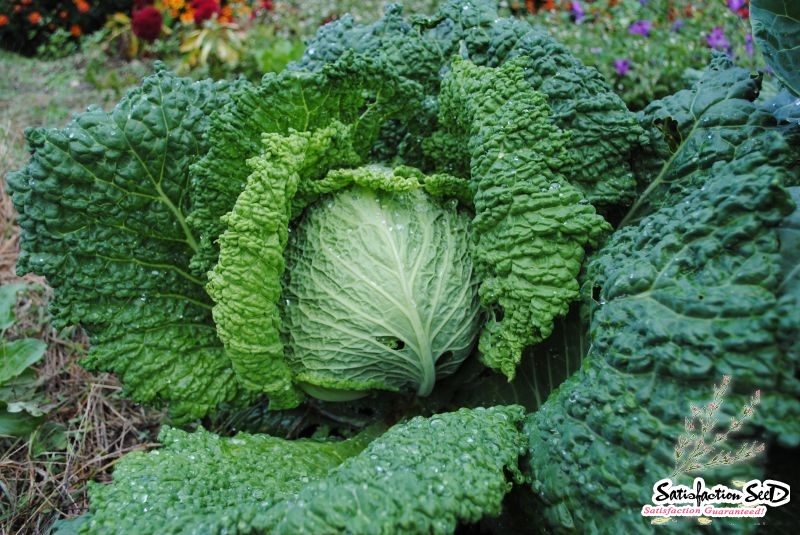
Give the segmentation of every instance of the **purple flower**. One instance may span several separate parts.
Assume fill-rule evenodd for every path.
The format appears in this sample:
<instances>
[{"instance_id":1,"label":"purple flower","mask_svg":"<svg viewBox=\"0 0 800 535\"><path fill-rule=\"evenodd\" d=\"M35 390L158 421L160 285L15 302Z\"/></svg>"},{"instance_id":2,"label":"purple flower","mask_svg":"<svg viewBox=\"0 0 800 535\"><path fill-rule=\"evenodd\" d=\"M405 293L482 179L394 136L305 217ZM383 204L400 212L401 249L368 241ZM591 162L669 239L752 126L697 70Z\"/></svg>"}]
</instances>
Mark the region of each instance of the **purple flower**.
<instances>
[{"instance_id":1,"label":"purple flower","mask_svg":"<svg viewBox=\"0 0 800 535\"><path fill-rule=\"evenodd\" d=\"M629 34L634 35L640 35L645 37L649 37L653 24L651 20L640 20L631 24L629 28Z\"/></svg>"},{"instance_id":2,"label":"purple flower","mask_svg":"<svg viewBox=\"0 0 800 535\"><path fill-rule=\"evenodd\" d=\"M581 23L585 16L585 13L579 1L572 1L572 13L575 18L575 23Z\"/></svg>"},{"instance_id":3,"label":"purple flower","mask_svg":"<svg viewBox=\"0 0 800 535\"><path fill-rule=\"evenodd\" d=\"M618 76L623 76L629 72L631 64L631 61L627 59L616 59L613 63L615 69Z\"/></svg>"},{"instance_id":4,"label":"purple flower","mask_svg":"<svg viewBox=\"0 0 800 535\"><path fill-rule=\"evenodd\" d=\"M728 0L727 3L729 9L735 12L746 6L747 1L745 0Z\"/></svg>"},{"instance_id":5,"label":"purple flower","mask_svg":"<svg viewBox=\"0 0 800 535\"><path fill-rule=\"evenodd\" d=\"M707 37L707 43L709 47L716 49L727 51L730 49L730 43L725 36L722 27L718 26L710 31Z\"/></svg>"},{"instance_id":6,"label":"purple flower","mask_svg":"<svg viewBox=\"0 0 800 535\"><path fill-rule=\"evenodd\" d=\"M671 30L671 31L676 32L685 25L684 21L680 19L676 19L672 25Z\"/></svg>"},{"instance_id":7,"label":"purple flower","mask_svg":"<svg viewBox=\"0 0 800 535\"><path fill-rule=\"evenodd\" d=\"M748 55L748 56L752 57L754 53L753 42L753 37L751 33L747 33L745 36L745 49Z\"/></svg>"}]
</instances>

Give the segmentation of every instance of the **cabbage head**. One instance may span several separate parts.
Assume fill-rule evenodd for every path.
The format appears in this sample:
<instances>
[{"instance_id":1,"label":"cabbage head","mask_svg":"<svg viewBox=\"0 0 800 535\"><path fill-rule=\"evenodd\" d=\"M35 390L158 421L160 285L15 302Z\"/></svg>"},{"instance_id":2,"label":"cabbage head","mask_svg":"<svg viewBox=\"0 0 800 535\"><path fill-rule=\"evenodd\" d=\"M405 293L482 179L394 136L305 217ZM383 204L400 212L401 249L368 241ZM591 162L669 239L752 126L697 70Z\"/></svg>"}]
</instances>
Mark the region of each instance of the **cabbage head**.
<instances>
[{"instance_id":1,"label":"cabbage head","mask_svg":"<svg viewBox=\"0 0 800 535\"><path fill-rule=\"evenodd\" d=\"M422 396L430 394L436 380L455 371L472 350L480 325L480 311L469 246L469 217L457 210L455 201L441 203L430 198L421 188L403 192L388 192L356 187L322 199L309 208L289 239L282 317L286 341L287 359L298 384L311 395L325 399L349 399L371 389L396 391L411 390Z\"/></svg>"}]
</instances>

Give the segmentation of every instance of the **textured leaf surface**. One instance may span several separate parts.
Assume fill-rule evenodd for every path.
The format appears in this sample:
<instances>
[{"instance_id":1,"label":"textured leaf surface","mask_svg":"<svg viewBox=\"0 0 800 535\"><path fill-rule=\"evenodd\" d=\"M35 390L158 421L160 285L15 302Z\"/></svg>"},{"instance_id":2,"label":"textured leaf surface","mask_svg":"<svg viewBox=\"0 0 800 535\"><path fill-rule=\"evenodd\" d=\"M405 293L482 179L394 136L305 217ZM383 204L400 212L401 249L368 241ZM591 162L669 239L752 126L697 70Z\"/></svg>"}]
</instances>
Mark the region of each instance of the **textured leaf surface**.
<instances>
[{"instance_id":1,"label":"textured leaf surface","mask_svg":"<svg viewBox=\"0 0 800 535\"><path fill-rule=\"evenodd\" d=\"M419 417L395 426L371 443L364 451L341 464L324 479L309 485L296 495L267 512L265 525L270 533L313 533L317 534L354 533L392 534L397 533L452 533L459 522L468 523L500 513L503 498L514 482L522 481L517 461L525 443L519 430L525 411L519 406L465 409L424 418Z\"/></svg>"},{"instance_id":2,"label":"textured leaf surface","mask_svg":"<svg viewBox=\"0 0 800 535\"><path fill-rule=\"evenodd\" d=\"M763 105L764 109L773 115L777 121L777 126L787 137L789 144L794 146L798 159L800 159L800 98L788 90L784 88L766 101ZM790 183L791 187L800 185L800 172L798 172L795 180Z\"/></svg>"},{"instance_id":3,"label":"textured leaf surface","mask_svg":"<svg viewBox=\"0 0 800 535\"><path fill-rule=\"evenodd\" d=\"M340 533L452 533L460 522L469 523L500 512L502 500L513 484L523 481L517 461L526 443L521 432L524 411L520 406L467 409L425 417L417 417L394 426L367 445L372 436L369 431L346 441L284 440L268 436L240 434L226 439L201 430L191 435L171 428L162 432L163 450L130 454L116 466L113 485L92 485L92 514L81 532L145 535L149 533L331 534Z\"/></svg>"},{"instance_id":4,"label":"textured leaf surface","mask_svg":"<svg viewBox=\"0 0 800 535\"><path fill-rule=\"evenodd\" d=\"M569 303L578 297L578 278L585 247L596 243L610 227L560 171L572 161L569 146L570 135L553 125L544 95L531 89L524 78L527 59L523 58L499 68L479 67L467 61L456 62L443 82L440 117L443 124L463 133L471 159L471 180L475 191L474 206L476 215L473 224L474 259L481 303L492 314L482 332L479 344L482 361L512 378L524 348L545 340L552 333L554 318L567 314Z\"/></svg>"},{"instance_id":5,"label":"textured leaf surface","mask_svg":"<svg viewBox=\"0 0 800 535\"><path fill-rule=\"evenodd\" d=\"M338 122L330 127L310 132L298 132L292 135L263 134L264 153L249 160L253 170L232 211L221 220L226 227L219 239L220 249L219 262L209 274L208 291L215 302L214 315L218 333L226 348L240 380L250 389L269 393L271 408L295 408L302 399L302 394L294 388L291 372L284 358L284 348L281 338L281 321L279 304L285 267L284 252L287 243L294 199L301 181L309 179L303 171L350 163L358 158L352 149L351 130Z\"/></svg>"},{"instance_id":6,"label":"textured leaf surface","mask_svg":"<svg viewBox=\"0 0 800 535\"><path fill-rule=\"evenodd\" d=\"M399 79L390 66L380 65L364 56L346 54L337 62L327 65L318 72L297 71L266 75L259 84L241 83L230 92L231 102L212 115L207 136L214 141L208 151L192 168L192 197L195 208L187 221L201 238L198 252L192 260L193 271L203 275L215 265L218 253L216 239L225 229L219 218L229 212L243 189L252 170L246 161L263 153L262 133L288 134L292 131L303 132L325 127L335 121L352 126L351 142L358 157L363 158L374 140L381 125L393 116L416 108L421 100L421 91L415 82ZM319 179L330 167L322 166L318 169L305 169L307 180ZM301 185L301 193L305 188L310 192L312 188Z\"/></svg>"},{"instance_id":7,"label":"textured leaf surface","mask_svg":"<svg viewBox=\"0 0 800 535\"><path fill-rule=\"evenodd\" d=\"M790 310L800 311L800 185L789 188L790 193L795 204L795 209L782 221L778 231L780 243L781 261L781 272L782 278L778 293L787 301ZM800 367L800 328L792 331L787 331L785 344L787 352L795 362L796 366Z\"/></svg>"},{"instance_id":8,"label":"textured leaf surface","mask_svg":"<svg viewBox=\"0 0 800 535\"><path fill-rule=\"evenodd\" d=\"M424 397L430 394L437 379L451 374L472 351L481 319L477 295L477 281L473 280L468 216L456 210L455 202L441 207L422 191L419 182L414 190L382 192L359 187L322 199L310 209L293 233L287 261L289 281L285 287L284 325L287 335L288 357L300 381L323 387L345 390L411 390ZM385 188L392 187L392 174L381 168L360 168L358 181L382 183Z\"/></svg>"},{"instance_id":9,"label":"textured leaf surface","mask_svg":"<svg viewBox=\"0 0 800 535\"><path fill-rule=\"evenodd\" d=\"M435 127L436 101L443 72L447 72L454 56L466 58L478 65L496 67L520 55L530 57L533 66L526 72L526 81L532 88L544 93L553 112L552 121L562 129L572 131L571 151L576 157L571 168L564 173L592 204L605 205L631 201L634 190L634 182L628 160L641 138L642 130L623 102L610 88L596 69L586 67L565 47L557 43L546 33L519 19L499 17L496 2L489 0L452 0L442 3L438 12L429 17L418 16L404 17L400 6L389 6L383 19L368 25L359 25L350 17L346 16L320 29L316 37L310 41L299 67L318 69L353 50L378 59L404 77L419 83L431 99L401 126L409 135L390 138L388 150L405 155L411 165L421 166L419 140ZM436 152L436 161L430 164L449 172L464 164L458 151Z\"/></svg>"},{"instance_id":10,"label":"textured leaf surface","mask_svg":"<svg viewBox=\"0 0 800 535\"><path fill-rule=\"evenodd\" d=\"M650 108L649 112L677 125L675 143L663 159L659 176L669 176L674 185L638 223L618 230L588 262L582 288L591 309L591 347L580 371L562 386L528 421L534 489L546 504L544 515L561 532L602 532L651 533L641 514L642 505L650 502L651 484L670 475L674 466L673 449L691 402L701 405L709 396L711 386L724 375L731 376L735 396L721 408L719 430L740 410L742 397L760 388L765 399L750 429L789 445L797 444L800 401L796 375L797 363L784 351L785 332L797 332L798 310L779 295L782 276L777 224L794 208L783 185L791 178L790 149L779 135L759 127L749 141L736 131L752 124L750 116L761 117L747 98L730 98L724 106L707 106L690 121L682 122L680 110L690 109L693 102L724 102L718 93L734 95L740 81L735 72L716 71L729 85L707 79L692 92L679 93L685 105L679 106L677 97ZM687 165L696 154L700 163L704 146L692 133L710 124L717 138L739 140L727 159L708 165ZM761 475L758 463L749 462L714 470L713 477L725 481L734 476L743 480ZM714 525L714 529L748 531L752 524ZM661 115L667 102L677 115ZM645 118L652 132L658 123ZM565 478L579 485L563 486Z\"/></svg>"},{"instance_id":11,"label":"textured leaf surface","mask_svg":"<svg viewBox=\"0 0 800 535\"><path fill-rule=\"evenodd\" d=\"M164 447L147 453L132 453L115 466L113 485L93 484L90 489L92 507L89 519L81 528L81 533L146 535L159 534L221 533L238 528L238 509L267 509L285 498L293 495L310 482L323 477L343 460L360 452L369 441L369 435L342 441L320 441L308 439L286 440L265 435L253 435L242 433L230 438L220 437L203 429L190 433L171 428L164 428L159 437Z\"/></svg>"},{"instance_id":12,"label":"textured leaf surface","mask_svg":"<svg viewBox=\"0 0 800 535\"><path fill-rule=\"evenodd\" d=\"M800 95L800 4L794 0L752 0L749 7L749 12L753 33L754 40L768 64L776 74L796 95Z\"/></svg>"},{"instance_id":13,"label":"textured leaf surface","mask_svg":"<svg viewBox=\"0 0 800 535\"><path fill-rule=\"evenodd\" d=\"M87 363L91 367L118 373L129 395L140 402L170 402L176 418L199 416L239 395L230 365L211 321L211 304L203 287L205 280L189 273L188 264L197 247L198 239L185 222L191 207L188 193L189 165L208 149L202 135L207 128L208 114L223 102L218 86L208 82L194 83L162 71L146 79L142 86L130 92L109 114L95 107L77 116L63 129L32 129L26 133L32 157L27 167L7 177L22 232L18 272L43 274L55 292L51 308L58 324L82 324L91 338L91 348Z\"/></svg>"},{"instance_id":14,"label":"textured leaf surface","mask_svg":"<svg viewBox=\"0 0 800 535\"><path fill-rule=\"evenodd\" d=\"M629 223L665 204L672 204L694 189L702 186L716 164L734 159L740 154L757 153L764 159L775 159L777 164L788 158L783 135L775 126L775 118L772 111L753 103L759 94L761 79L747 70L735 67L727 56L717 54L698 82L693 87L652 103L640 113L640 119L651 141L636 158L636 170L640 184L647 185L633 205L623 223Z\"/></svg>"}]
</instances>

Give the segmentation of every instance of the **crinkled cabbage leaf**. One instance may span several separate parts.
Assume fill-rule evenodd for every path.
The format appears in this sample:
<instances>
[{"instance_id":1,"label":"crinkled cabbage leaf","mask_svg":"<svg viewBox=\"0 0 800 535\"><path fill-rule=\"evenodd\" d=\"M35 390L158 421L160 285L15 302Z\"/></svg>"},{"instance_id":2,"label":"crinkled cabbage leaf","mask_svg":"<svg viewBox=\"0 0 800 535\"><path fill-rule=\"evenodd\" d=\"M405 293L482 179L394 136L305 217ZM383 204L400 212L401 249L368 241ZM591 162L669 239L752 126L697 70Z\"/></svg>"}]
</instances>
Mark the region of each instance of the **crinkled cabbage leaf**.
<instances>
[{"instance_id":1,"label":"crinkled cabbage leaf","mask_svg":"<svg viewBox=\"0 0 800 535\"><path fill-rule=\"evenodd\" d=\"M465 409L424 418L420 416L396 425L366 445L373 436L370 431L345 441L285 440L263 435L240 434L226 439L201 430L190 434L170 428L162 432L163 449L128 455L116 466L113 485L93 485L90 493L92 508L81 533L111 533L145 535L151 533L316 533L451 533L459 523L468 523L500 513L503 499L513 485L524 480L517 461L525 442L521 432L524 410L518 406Z\"/></svg>"},{"instance_id":2,"label":"crinkled cabbage leaf","mask_svg":"<svg viewBox=\"0 0 800 535\"><path fill-rule=\"evenodd\" d=\"M298 382L313 386L318 395L323 394L318 388L357 392L372 389L413 391L425 397L432 392L436 379L452 374L472 351L481 319L477 296L477 281L473 276L468 215L458 211L455 202L445 205L434 202L420 187L404 192L381 192L359 186L322 199L310 209L293 232L287 254L287 282L283 295L283 317L287 343L287 358ZM381 178L386 172L377 168L373 173Z\"/></svg>"},{"instance_id":3,"label":"crinkled cabbage leaf","mask_svg":"<svg viewBox=\"0 0 800 535\"><path fill-rule=\"evenodd\" d=\"M527 422L533 488L545 503L544 516L558 533L613 530L628 533L651 533L650 525L642 521L641 506L650 502L652 484L673 473L674 445L683 431L684 417L691 414L689 403L706 403L712 382L726 375L732 377L733 393L717 414L720 428L740 411L746 396L759 389L765 398L749 430L790 446L800 442L800 386L796 353L786 352L786 341L799 329L796 302L785 297L778 225L795 208L784 185L795 179L791 148L780 134L762 125L763 111L752 102L758 87L748 73L718 59L696 87L644 109L641 117L662 156L661 167L653 169L649 197L635 205L634 224L619 228L586 265L582 288L590 319L591 346L580 371L563 384ZM763 466L753 461L715 469L715 478L748 480L762 476ZM748 531L752 525L739 523L710 529ZM705 162L709 154L716 154L716 163ZM677 481L692 484L684 473ZM578 483L565 487L564 479Z\"/></svg>"},{"instance_id":4,"label":"crinkled cabbage leaf","mask_svg":"<svg viewBox=\"0 0 800 535\"><path fill-rule=\"evenodd\" d=\"M192 207L189 197L189 167L209 149L206 133L211 112L226 102L227 83L192 82L162 71L145 79L141 87L131 90L109 114L96 107L78 115L63 129L34 128L26 132L32 159L25 168L6 177L21 227L21 249L17 269L20 274L32 272L45 276L54 293L50 308L58 325L82 324L92 344L85 364L120 376L126 393L138 401L153 404L168 403L176 419L199 417L223 403L244 402L253 398L239 386L211 318L212 303L205 292L205 279L189 272L189 262L198 249L199 237L186 223Z\"/></svg>"},{"instance_id":5,"label":"crinkled cabbage leaf","mask_svg":"<svg viewBox=\"0 0 800 535\"><path fill-rule=\"evenodd\" d=\"M474 258L481 302L491 314L481 333L479 349L484 363L513 379L524 349L544 340L552 333L555 318L566 314L570 303L577 298L579 287L577 279L586 248L594 246L611 227L562 172L574 163L570 144L571 134L555 126L544 94L531 89L525 79L526 69L534 69L530 59L522 57L497 68L481 67L464 60L456 61L442 83L440 99L440 119L450 135L462 142L470 155L471 181L474 192Z\"/></svg>"},{"instance_id":6,"label":"crinkled cabbage leaf","mask_svg":"<svg viewBox=\"0 0 800 535\"><path fill-rule=\"evenodd\" d=\"M800 96L800 54L797 49L800 45L800 3L792 0L752 0L749 7L749 17L752 25L753 39L768 64L776 75L794 92L795 96Z\"/></svg>"}]
</instances>

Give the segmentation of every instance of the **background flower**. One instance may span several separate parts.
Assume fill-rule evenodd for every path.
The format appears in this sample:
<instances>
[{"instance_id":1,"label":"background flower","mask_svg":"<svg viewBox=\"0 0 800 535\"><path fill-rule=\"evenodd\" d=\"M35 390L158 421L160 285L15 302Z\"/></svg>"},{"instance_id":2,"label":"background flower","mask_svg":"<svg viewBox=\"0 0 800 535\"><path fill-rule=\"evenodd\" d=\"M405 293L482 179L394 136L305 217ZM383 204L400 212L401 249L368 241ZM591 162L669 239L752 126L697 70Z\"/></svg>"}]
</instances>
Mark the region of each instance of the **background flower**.
<instances>
[{"instance_id":1,"label":"background flower","mask_svg":"<svg viewBox=\"0 0 800 535\"><path fill-rule=\"evenodd\" d=\"M746 0L728 0L727 4L729 8L733 11L737 11L742 8L746 6L747 2Z\"/></svg>"},{"instance_id":2,"label":"background flower","mask_svg":"<svg viewBox=\"0 0 800 535\"><path fill-rule=\"evenodd\" d=\"M640 35L645 37L649 37L651 31L653 26L653 22L649 20L638 20L631 24L628 30L631 35Z\"/></svg>"},{"instance_id":3,"label":"background flower","mask_svg":"<svg viewBox=\"0 0 800 535\"><path fill-rule=\"evenodd\" d=\"M624 76L630 71L631 63L629 59L616 59L613 63L616 73L620 76Z\"/></svg>"},{"instance_id":4,"label":"background flower","mask_svg":"<svg viewBox=\"0 0 800 535\"><path fill-rule=\"evenodd\" d=\"M709 47L716 49L725 51L729 51L731 46L730 43L726 37L723 28L719 26L717 26L710 31L708 35L706 40Z\"/></svg>"},{"instance_id":5,"label":"background flower","mask_svg":"<svg viewBox=\"0 0 800 535\"><path fill-rule=\"evenodd\" d=\"M28 56L34 56L40 48L45 47L52 39L56 39L49 52L58 52L64 54L78 49L80 37L101 28L109 15L120 10L130 9L131 0L0 0L0 47Z\"/></svg>"},{"instance_id":6,"label":"background flower","mask_svg":"<svg viewBox=\"0 0 800 535\"><path fill-rule=\"evenodd\" d=\"M585 17L585 12L579 1L575 0L577 1L572 2L572 6L571 10L574 17L575 23L581 23Z\"/></svg>"},{"instance_id":7,"label":"background flower","mask_svg":"<svg viewBox=\"0 0 800 535\"><path fill-rule=\"evenodd\" d=\"M152 42L160 35L163 22L163 17L160 11L152 6L146 6L133 12L131 23L133 33L142 40Z\"/></svg>"},{"instance_id":8,"label":"background flower","mask_svg":"<svg viewBox=\"0 0 800 535\"><path fill-rule=\"evenodd\" d=\"M576 29L575 4L565 1L555 2L557 9L550 11L541 9L542 2L535 0L527 17L575 53L584 63L596 66L631 109L638 110L651 101L673 93L692 84L711 59L712 50L722 50L743 67L749 69L759 69L763 64L758 50L753 49L749 22L745 20L749 2L745 0L715 0L707 3L694 0L647 1L635 0L598 0L580 2L582 17L581 29ZM626 58L630 64L621 63Z\"/></svg>"},{"instance_id":9,"label":"background flower","mask_svg":"<svg viewBox=\"0 0 800 535\"><path fill-rule=\"evenodd\" d=\"M190 4L194 15L194 21L199 24L206 20L211 19L215 14L219 14L221 8L217 0L192 0Z\"/></svg>"}]
</instances>

